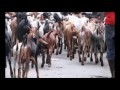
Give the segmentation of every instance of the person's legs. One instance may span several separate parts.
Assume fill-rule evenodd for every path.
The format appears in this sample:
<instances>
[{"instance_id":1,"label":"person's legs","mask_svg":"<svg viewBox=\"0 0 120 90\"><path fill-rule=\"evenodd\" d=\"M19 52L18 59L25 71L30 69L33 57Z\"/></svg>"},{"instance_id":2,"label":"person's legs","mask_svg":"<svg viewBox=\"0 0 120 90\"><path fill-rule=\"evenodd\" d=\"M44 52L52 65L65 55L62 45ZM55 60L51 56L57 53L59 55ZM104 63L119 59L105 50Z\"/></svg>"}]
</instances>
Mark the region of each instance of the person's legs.
<instances>
[{"instance_id":1,"label":"person's legs","mask_svg":"<svg viewBox=\"0 0 120 90\"><path fill-rule=\"evenodd\" d=\"M115 64L114 66L115 62L114 64L115 60L115 31L114 26L110 25L106 25L105 28L105 36L107 48L107 57L110 68L112 75L112 77L115 77Z\"/></svg>"}]
</instances>

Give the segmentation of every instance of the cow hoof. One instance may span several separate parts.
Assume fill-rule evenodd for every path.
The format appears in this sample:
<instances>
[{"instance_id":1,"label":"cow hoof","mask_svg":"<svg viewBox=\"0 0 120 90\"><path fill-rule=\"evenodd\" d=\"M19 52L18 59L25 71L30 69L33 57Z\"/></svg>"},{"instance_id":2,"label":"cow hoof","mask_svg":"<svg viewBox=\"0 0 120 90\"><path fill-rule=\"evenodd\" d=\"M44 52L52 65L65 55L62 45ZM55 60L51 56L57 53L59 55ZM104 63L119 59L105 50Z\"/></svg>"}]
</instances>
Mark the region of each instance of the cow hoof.
<instances>
[{"instance_id":1,"label":"cow hoof","mask_svg":"<svg viewBox=\"0 0 120 90\"><path fill-rule=\"evenodd\" d=\"M81 50L80 53L81 54L82 54Z\"/></svg>"},{"instance_id":2,"label":"cow hoof","mask_svg":"<svg viewBox=\"0 0 120 90\"><path fill-rule=\"evenodd\" d=\"M104 66L103 62L102 64L101 62L101 66Z\"/></svg>"},{"instance_id":3,"label":"cow hoof","mask_svg":"<svg viewBox=\"0 0 120 90\"><path fill-rule=\"evenodd\" d=\"M102 58L100 56L100 62L102 62Z\"/></svg>"},{"instance_id":4,"label":"cow hoof","mask_svg":"<svg viewBox=\"0 0 120 90\"><path fill-rule=\"evenodd\" d=\"M60 55L62 52L59 52Z\"/></svg>"},{"instance_id":5,"label":"cow hoof","mask_svg":"<svg viewBox=\"0 0 120 90\"><path fill-rule=\"evenodd\" d=\"M84 62L82 62L81 65L84 65Z\"/></svg>"},{"instance_id":6,"label":"cow hoof","mask_svg":"<svg viewBox=\"0 0 120 90\"><path fill-rule=\"evenodd\" d=\"M68 57L69 57L68 53L67 56Z\"/></svg>"},{"instance_id":7,"label":"cow hoof","mask_svg":"<svg viewBox=\"0 0 120 90\"><path fill-rule=\"evenodd\" d=\"M66 49L66 46L64 46L64 49Z\"/></svg>"},{"instance_id":8,"label":"cow hoof","mask_svg":"<svg viewBox=\"0 0 120 90\"><path fill-rule=\"evenodd\" d=\"M45 65L41 64L41 68L45 67L43 66Z\"/></svg>"},{"instance_id":9,"label":"cow hoof","mask_svg":"<svg viewBox=\"0 0 120 90\"><path fill-rule=\"evenodd\" d=\"M48 67L51 67L51 64L48 64Z\"/></svg>"},{"instance_id":10,"label":"cow hoof","mask_svg":"<svg viewBox=\"0 0 120 90\"><path fill-rule=\"evenodd\" d=\"M79 59L79 62L81 62L81 59Z\"/></svg>"},{"instance_id":11,"label":"cow hoof","mask_svg":"<svg viewBox=\"0 0 120 90\"><path fill-rule=\"evenodd\" d=\"M58 52L55 54L58 55Z\"/></svg>"},{"instance_id":12,"label":"cow hoof","mask_svg":"<svg viewBox=\"0 0 120 90\"><path fill-rule=\"evenodd\" d=\"M71 55L70 60L72 60L72 56Z\"/></svg>"},{"instance_id":13,"label":"cow hoof","mask_svg":"<svg viewBox=\"0 0 120 90\"><path fill-rule=\"evenodd\" d=\"M98 64L98 60L96 60L95 63Z\"/></svg>"},{"instance_id":14,"label":"cow hoof","mask_svg":"<svg viewBox=\"0 0 120 90\"><path fill-rule=\"evenodd\" d=\"M46 60L46 64L49 64L49 62L47 58Z\"/></svg>"},{"instance_id":15,"label":"cow hoof","mask_svg":"<svg viewBox=\"0 0 120 90\"><path fill-rule=\"evenodd\" d=\"M54 53L54 52L55 51L51 52Z\"/></svg>"},{"instance_id":16,"label":"cow hoof","mask_svg":"<svg viewBox=\"0 0 120 90\"><path fill-rule=\"evenodd\" d=\"M93 62L93 58L90 58L90 61Z\"/></svg>"}]
</instances>

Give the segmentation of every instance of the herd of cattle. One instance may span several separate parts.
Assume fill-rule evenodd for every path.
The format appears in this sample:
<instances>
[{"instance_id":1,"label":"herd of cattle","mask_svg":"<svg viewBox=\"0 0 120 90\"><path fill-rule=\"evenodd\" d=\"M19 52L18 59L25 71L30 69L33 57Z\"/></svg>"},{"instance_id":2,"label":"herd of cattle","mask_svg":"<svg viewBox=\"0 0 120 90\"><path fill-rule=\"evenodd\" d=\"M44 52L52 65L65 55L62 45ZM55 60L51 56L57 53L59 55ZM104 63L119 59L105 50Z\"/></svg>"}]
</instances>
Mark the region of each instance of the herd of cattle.
<instances>
[{"instance_id":1,"label":"herd of cattle","mask_svg":"<svg viewBox=\"0 0 120 90\"><path fill-rule=\"evenodd\" d=\"M79 63L80 61L83 66L86 59L88 57L90 57L90 61L93 61L93 54L94 52L95 61L96 65L100 60L102 66L104 65L103 60L103 54L105 51L105 41L104 36L105 38L104 29L104 21L100 23L99 17L89 17L83 12L75 13L77 12L5 12L5 37L6 55L10 68L10 74L12 78L14 77L15 79L16 75L16 64L18 64L18 77L21 78L21 68L22 70L22 76L23 78L27 78L28 73L29 69L29 63L32 62L31 65L32 69L33 68L35 64L36 74L37 72L37 78L39 78L39 74L37 56L41 54L42 56L42 62L41 66L43 69L45 62L45 54L47 54L46 61L46 65L47 63L50 68L51 64L51 57L55 50L56 55L61 54L63 49L63 44L65 50L67 47L67 55L70 59L70 60L74 59L74 55L77 49L77 51L79 58ZM11 61L11 57L15 58L13 59L14 64L12 68ZM98 59L98 53L100 53L100 57ZM7 67L7 64L4 66ZM6 64L6 59L5 62Z\"/></svg>"}]
</instances>

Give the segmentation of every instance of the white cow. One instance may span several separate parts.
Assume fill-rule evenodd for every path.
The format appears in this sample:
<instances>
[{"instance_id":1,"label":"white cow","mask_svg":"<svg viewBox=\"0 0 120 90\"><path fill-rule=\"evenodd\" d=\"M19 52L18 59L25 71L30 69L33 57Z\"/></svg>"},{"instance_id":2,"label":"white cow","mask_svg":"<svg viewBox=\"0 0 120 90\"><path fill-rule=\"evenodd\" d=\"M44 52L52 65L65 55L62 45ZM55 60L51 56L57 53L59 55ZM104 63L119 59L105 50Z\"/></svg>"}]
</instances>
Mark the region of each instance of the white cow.
<instances>
[{"instance_id":1,"label":"white cow","mask_svg":"<svg viewBox=\"0 0 120 90\"><path fill-rule=\"evenodd\" d=\"M72 22L78 32L83 29L81 28L88 23L87 22L90 20L88 18L84 17L79 18L74 14L72 15L68 15L67 17L69 22L70 20L71 24Z\"/></svg>"},{"instance_id":2,"label":"white cow","mask_svg":"<svg viewBox=\"0 0 120 90\"><path fill-rule=\"evenodd\" d=\"M22 43L19 43L13 46L13 55L14 61L13 59L14 65L14 71L13 72L15 73L13 74L15 79L16 75L16 63L18 63L19 56L20 54L20 50Z\"/></svg>"}]
</instances>

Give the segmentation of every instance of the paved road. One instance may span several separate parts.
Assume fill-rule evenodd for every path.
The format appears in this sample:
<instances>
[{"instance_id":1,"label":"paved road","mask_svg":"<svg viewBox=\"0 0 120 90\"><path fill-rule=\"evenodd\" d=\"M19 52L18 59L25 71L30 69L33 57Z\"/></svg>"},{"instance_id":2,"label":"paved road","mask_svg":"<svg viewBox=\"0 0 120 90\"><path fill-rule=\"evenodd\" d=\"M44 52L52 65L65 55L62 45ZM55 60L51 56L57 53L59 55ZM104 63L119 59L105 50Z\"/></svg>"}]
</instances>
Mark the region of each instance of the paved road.
<instances>
[{"instance_id":1,"label":"paved road","mask_svg":"<svg viewBox=\"0 0 120 90\"><path fill-rule=\"evenodd\" d=\"M96 65L95 62L90 62L90 58L87 58L87 61L86 61L84 66L80 65L82 64L78 62L78 54L76 54L74 59L71 62L68 57L67 59L66 53L67 54L66 50L63 50L62 54L61 55L57 55L53 54L52 59L52 66L50 67L49 68L47 64L45 64L44 68L42 68L40 67L42 59L41 60L41 56L38 56L39 68L39 74L40 78L110 78L111 76L110 71L107 60L106 59L106 54L105 52L103 56L104 60L104 66L102 67L101 68L100 63ZM36 78L36 72L34 68L32 69L31 70L31 66L29 69L28 76L30 78ZM10 78L9 65L5 70L5 78ZM8 66L8 61L7 64Z\"/></svg>"}]
</instances>

